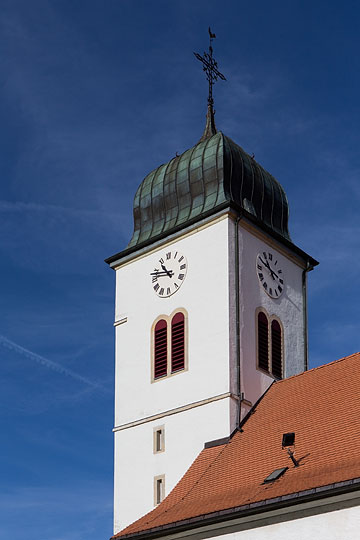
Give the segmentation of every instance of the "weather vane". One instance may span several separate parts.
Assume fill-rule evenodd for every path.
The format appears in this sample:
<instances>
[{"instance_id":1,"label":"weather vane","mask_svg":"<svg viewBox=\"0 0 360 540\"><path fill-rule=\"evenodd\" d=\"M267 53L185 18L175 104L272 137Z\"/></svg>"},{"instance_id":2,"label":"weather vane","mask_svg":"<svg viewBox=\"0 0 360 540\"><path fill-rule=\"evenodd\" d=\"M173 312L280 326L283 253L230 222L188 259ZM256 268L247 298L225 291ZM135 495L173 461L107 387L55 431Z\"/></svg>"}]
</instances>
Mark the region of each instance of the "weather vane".
<instances>
[{"instance_id":1,"label":"weather vane","mask_svg":"<svg viewBox=\"0 0 360 540\"><path fill-rule=\"evenodd\" d=\"M212 40L217 36L212 32L209 26L208 30L210 38L209 53L205 52L203 56L198 53L194 53L195 57L202 62L203 66L203 71L205 71L207 80L209 85L208 105L212 108L214 103L213 96L213 86L216 81L220 78L222 80L226 80L225 76L217 69L218 65L213 56Z\"/></svg>"}]
</instances>

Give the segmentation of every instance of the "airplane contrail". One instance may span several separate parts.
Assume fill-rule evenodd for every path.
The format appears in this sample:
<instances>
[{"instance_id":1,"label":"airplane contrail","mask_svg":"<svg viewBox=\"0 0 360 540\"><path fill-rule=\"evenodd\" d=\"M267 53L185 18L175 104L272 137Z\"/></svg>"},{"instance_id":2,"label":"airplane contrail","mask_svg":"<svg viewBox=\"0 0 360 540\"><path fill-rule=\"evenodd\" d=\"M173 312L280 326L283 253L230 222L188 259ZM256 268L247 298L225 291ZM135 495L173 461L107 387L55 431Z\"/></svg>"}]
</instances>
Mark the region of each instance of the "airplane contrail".
<instances>
[{"instance_id":1,"label":"airplane contrail","mask_svg":"<svg viewBox=\"0 0 360 540\"><path fill-rule=\"evenodd\" d=\"M43 357L13 342L4 336L0 334L0 344L7 348L16 352L44 366L49 369L83 383L95 389L101 390L107 392L111 392L107 388L100 384L96 383L69 369L64 367L58 363Z\"/></svg>"}]
</instances>

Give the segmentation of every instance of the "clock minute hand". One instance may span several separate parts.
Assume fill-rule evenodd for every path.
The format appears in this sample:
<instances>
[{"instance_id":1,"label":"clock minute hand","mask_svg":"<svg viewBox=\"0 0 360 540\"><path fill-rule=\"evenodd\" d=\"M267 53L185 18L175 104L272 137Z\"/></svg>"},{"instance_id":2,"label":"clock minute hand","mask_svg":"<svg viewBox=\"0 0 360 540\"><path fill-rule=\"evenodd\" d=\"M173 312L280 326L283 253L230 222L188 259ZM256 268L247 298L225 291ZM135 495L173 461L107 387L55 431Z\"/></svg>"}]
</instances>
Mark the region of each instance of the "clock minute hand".
<instances>
[{"instance_id":1,"label":"clock minute hand","mask_svg":"<svg viewBox=\"0 0 360 540\"><path fill-rule=\"evenodd\" d=\"M260 256L259 258L263 265L269 269L271 272L271 269L269 265L269 262L268 261L264 262L262 258Z\"/></svg>"},{"instance_id":2,"label":"clock minute hand","mask_svg":"<svg viewBox=\"0 0 360 540\"><path fill-rule=\"evenodd\" d=\"M275 271L271 268L268 261L264 262L260 256L259 258L260 260L265 267L267 267L270 272L273 279L274 279L274 274L278 279L278 276Z\"/></svg>"},{"instance_id":3,"label":"clock minute hand","mask_svg":"<svg viewBox=\"0 0 360 540\"><path fill-rule=\"evenodd\" d=\"M165 272L158 271L150 273L151 276L165 276L169 275L168 272Z\"/></svg>"}]
</instances>

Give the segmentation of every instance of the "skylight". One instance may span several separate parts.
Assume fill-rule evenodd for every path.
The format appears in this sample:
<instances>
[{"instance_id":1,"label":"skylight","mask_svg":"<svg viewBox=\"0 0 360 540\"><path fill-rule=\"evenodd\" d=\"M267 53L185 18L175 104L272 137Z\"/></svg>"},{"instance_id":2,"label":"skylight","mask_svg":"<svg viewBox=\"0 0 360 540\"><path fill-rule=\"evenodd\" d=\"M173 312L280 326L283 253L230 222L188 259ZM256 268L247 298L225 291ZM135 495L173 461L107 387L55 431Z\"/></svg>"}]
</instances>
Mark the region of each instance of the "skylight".
<instances>
[{"instance_id":1,"label":"skylight","mask_svg":"<svg viewBox=\"0 0 360 540\"><path fill-rule=\"evenodd\" d=\"M263 483L267 483L272 482L276 480L284 474L287 469L288 471L288 467L284 467L275 470L269 475L266 477Z\"/></svg>"}]
</instances>

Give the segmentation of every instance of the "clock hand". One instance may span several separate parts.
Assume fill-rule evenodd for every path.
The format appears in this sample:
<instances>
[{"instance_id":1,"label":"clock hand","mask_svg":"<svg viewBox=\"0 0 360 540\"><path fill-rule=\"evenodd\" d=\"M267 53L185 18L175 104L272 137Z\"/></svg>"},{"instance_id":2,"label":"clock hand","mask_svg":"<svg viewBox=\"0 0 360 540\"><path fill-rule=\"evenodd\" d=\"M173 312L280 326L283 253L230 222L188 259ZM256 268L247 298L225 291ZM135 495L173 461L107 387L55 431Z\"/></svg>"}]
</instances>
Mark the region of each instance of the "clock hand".
<instances>
[{"instance_id":1,"label":"clock hand","mask_svg":"<svg viewBox=\"0 0 360 540\"><path fill-rule=\"evenodd\" d=\"M275 275L278 280L279 278L277 273L276 275L276 272L274 270L273 271L269 265L268 268L271 274L271 276L273 279L274 281L275 279L274 277Z\"/></svg>"},{"instance_id":2,"label":"clock hand","mask_svg":"<svg viewBox=\"0 0 360 540\"><path fill-rule=\"evenodd\" d=\"M174 272L172 271L158 271L150 273L151 276L164 277L166 276L171 278L172 276L173 278Z\"/></svg>"},{"instance_id":3,"label":"clock hand","mask_svg":"<svg viewBox=\"0 0 360 540\"><path fill-rule=\"evenodd\" d=\"M274 281L274 274L278 279L278 276L275 271L271 268L268 261L264 262L261 258L260 256L259 258L260 260L265 267L267 267L270 272L273 279Z\"/></svg>"},{"instance_id":4,"label":"clock hand","mask_svg":"<svg viewBox=\"0 0 360 540\"><path fill-rule=\"evenodd\" d=\"M261 258L260 256L259 258L260 260L265 267L269 269L268 270L272 273L273 272L270 266L268 261L264 262Z\"/></svg>"},{"instance_id":5,"label":"clock hand","mask_svg":"<svg viewBox=\"0 0 360 540\"><path fill-rule=\"evenodd\" d=\"M269 264L267 260L265 263L261 257L259 257L259 259L264 266L269 268Z\"/></svg>"},{"instance_id":6,"label":"clock hand","mask_svg":"<svg viewBox=\"0 0 360 540\"><path fill-rule=\"evenodd\" d=\"M162 265L161 263L161 266L164 272L171 278L173 274L173 272L172 271L168 271L163 263Z\"/></svg>"}]
</instances>

